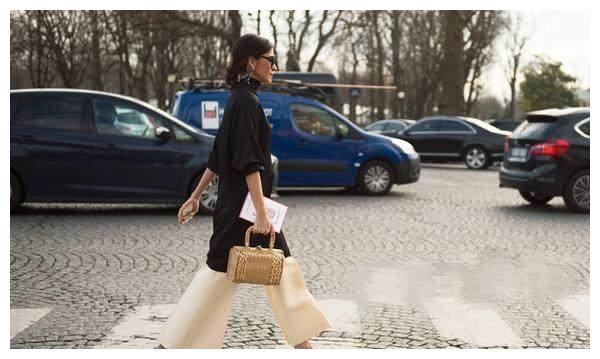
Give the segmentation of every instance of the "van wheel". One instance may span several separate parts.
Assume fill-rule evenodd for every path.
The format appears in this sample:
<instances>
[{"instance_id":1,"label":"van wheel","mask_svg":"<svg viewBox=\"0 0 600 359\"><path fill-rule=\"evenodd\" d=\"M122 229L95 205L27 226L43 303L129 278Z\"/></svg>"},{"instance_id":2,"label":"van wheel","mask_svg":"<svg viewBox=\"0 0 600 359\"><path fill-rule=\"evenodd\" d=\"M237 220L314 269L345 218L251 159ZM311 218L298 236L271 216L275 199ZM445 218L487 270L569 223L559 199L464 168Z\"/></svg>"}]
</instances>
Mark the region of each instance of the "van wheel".
<instances>
[{"instance_id":1,"label":"van wheel","mask_svg":"<svg viewBox=\"0 0 600 359\"><path fill-rule=\"evenodd\" d=\"M491 164L491 156L482 146L476 145L468 148L465 152L464 157L464 161L468 168L477 170L484 169L488 168Z\"/></svg>"},{"instance_id":2,"label":"van wheel","mask_svg":"<svg viewBox=\"0 0 600 359\"><path fill-rule=\"evenodd\" d=\"M554 196L545 196L528 191L523 190L519 190L520 195L527 201L535 205L541 205L545 204L551 200Z\"/></svg>"},{"instance_id":3,"label":"van wheel","mask_svg":"<svg viewBox=\"0 0 600 359\"><path fill-rule=\"evenodd\" d=\"M572 211L578 213L589 213L590 207L590 175L589 170L582 170L584 171L577 172L571 179L565 188L563 195L563 199L567 207Z\"/></svg>"},{"instance_id":4,"label":"van wheel","mask_svg":"<svg viewBox=\"0 0 600 359\"><path fill-rule=\"evenodd\" d=\"M17 208L22 202L22 187L20 182L16 176L11 173L10 182L11 191L10 194L10 208L11 212Z\"/></svg>"},{"instance_id":5,"label":"van wheel","mask_svg":"<svg viewBox=\"0 0 600 359\"><path fill-rule=\"evenodd\" d=\"M218 195L218 177L215 177L208 185L202 193L200 197L198 213L208 215L212 215L215 209ZM189 195L191 195L197 186L203 174L199 174L195 179L191 188L190 187Z\"/></svg>"},{"instance_id":6,"label":"van wheel","mask_svg":"<svg viewBox=\"0 0 600 359\"><path fill-rule=\"evenodd\" d=\"M370 195L382 195L387 193L390 191L393 184L393 171L391 166L387 162L379 160L374 160L368 162L361 167L358 176L358 186L363 194Z\"/></svg>"}]
</instances>

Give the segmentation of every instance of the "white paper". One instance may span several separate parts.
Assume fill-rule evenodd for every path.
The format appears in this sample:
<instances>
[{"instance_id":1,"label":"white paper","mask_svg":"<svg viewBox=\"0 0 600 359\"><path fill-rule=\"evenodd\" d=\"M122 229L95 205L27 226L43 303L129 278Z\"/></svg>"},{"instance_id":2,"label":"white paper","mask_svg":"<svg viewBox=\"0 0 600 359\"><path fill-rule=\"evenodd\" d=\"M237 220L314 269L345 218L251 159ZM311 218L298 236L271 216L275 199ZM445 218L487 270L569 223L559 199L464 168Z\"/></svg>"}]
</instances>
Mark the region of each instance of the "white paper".
<instances>
[{"instance_id":1,"label":"white paper","mask_svg":"<svg viewBox=\"0 0 600 359\"><path fill-rule=\"evenodd\" d=\"M218 101L202 101L202 129L218 129L219 127L218 117L219 111L219 105Z\"/></svg>"},{"instance_id":2,"label":"white paper","mask_svg":"<svg viewBox=\"0 0 600 359\"><path fill-rule=\"evenodd\" d=\"M273 225L275 232L280 233L283 223L288 207L265 197L263 197L268 218ZM240 218L248 221L255 224L256 218L256 212L249 192L246 197L240 213Z\"/></svg>"}]
</instances>

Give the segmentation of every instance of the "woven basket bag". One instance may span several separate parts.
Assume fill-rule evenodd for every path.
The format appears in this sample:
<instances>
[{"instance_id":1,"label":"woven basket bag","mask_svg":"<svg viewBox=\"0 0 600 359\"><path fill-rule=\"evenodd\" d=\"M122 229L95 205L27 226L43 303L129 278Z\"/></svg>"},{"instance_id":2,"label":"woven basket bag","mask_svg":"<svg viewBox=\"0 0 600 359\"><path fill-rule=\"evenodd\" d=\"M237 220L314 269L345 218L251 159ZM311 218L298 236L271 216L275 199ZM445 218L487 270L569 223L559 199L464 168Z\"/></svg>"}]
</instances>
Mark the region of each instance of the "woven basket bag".
<instances>
[{"instance_id":1,"label":"woven basket bag","mask_svg":"<svg viewBox=\"0 0 600 359\"><path fill-rule=\"evenodd\" d=\"M252 226L247 229L245 236L245 246L235 246L230 249L228 259L227 276L230 281L237 283L246 283L264 285L268 286L279 285L282 275L284 259L284 254L282 250L273 248L275 241L275 231L271 232L269 245L268 249L260 247L250 247L250 236L255 227Z\"/></svg>"}]
</instances>

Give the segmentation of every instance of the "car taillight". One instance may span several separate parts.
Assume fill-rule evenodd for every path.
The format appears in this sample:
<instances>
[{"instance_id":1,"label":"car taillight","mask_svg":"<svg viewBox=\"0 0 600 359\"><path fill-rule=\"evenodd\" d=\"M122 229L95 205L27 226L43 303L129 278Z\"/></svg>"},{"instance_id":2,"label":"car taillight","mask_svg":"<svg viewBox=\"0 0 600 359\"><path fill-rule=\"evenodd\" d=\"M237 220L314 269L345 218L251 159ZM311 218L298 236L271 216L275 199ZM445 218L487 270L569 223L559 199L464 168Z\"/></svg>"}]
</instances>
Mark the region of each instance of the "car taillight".
<instances>
[{"instance_id":1,"label":"car taillight","mask_svg":"<svg viewBox=\"0 0 600 359\"><path fill-rule=\"evenodd\" d=\"M543 155L553 157L557 157L565 153L570 148L570 143L565 140L560 139L552 142L546 142L539 144L533 146L530 151L531 156L539 155Z\"/></svg>"},{"instance_id":2,"label":"car taillight","mask_svg":"<svg viewBox=\"0 0 600 359\"><path fill-rule=\"evenodd\" d=\"M509 149L509 144L508 142L509 136L506 136L504 142L504 152L507 153Z\"/></svg>"}]
</instances>

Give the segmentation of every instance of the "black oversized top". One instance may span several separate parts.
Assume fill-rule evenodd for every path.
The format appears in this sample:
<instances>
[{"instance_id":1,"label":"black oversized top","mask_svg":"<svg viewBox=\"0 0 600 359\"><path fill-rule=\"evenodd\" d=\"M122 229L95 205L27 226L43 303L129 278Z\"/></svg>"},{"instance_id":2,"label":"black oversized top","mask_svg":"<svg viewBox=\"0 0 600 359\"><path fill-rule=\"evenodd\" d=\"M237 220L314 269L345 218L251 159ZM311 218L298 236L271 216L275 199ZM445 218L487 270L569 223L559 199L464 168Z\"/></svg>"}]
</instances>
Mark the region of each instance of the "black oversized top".
<instances>
[{"instance_id":1,"label":"black oversized top","mask_svg":"<svg viewBox=\"0 0 600 359\"><path fill-rule=\"evenodd\" d=\"M238 217L248 191L245 176L259 170L264 196L270 197L272 188L273 174L271 159L271 129L255 91L261 83L251 77L250 80L236 83L232 86L231 95L225 107L222 122L216 135L214 145L208 161L208 168L219 175L218 190L218 197L213 217L213 233L210 239L207 264L213 271L226 272L229 250L236 245L243 245L245 232L251 223ZM276 234L275 248L282 249L286 257L291 255L282 231ZM250 246L268 247L268 237L258 234L253 234Z\"/></svg>"}]
</instances>

